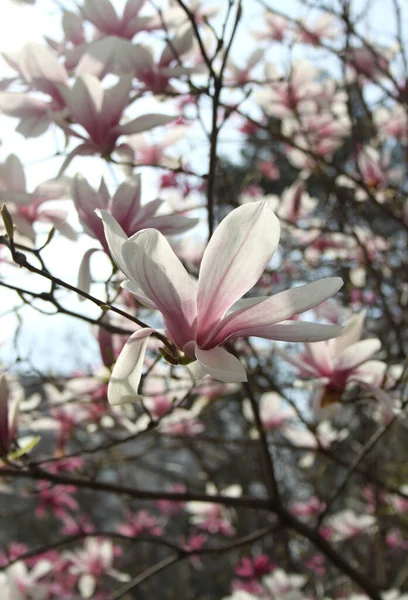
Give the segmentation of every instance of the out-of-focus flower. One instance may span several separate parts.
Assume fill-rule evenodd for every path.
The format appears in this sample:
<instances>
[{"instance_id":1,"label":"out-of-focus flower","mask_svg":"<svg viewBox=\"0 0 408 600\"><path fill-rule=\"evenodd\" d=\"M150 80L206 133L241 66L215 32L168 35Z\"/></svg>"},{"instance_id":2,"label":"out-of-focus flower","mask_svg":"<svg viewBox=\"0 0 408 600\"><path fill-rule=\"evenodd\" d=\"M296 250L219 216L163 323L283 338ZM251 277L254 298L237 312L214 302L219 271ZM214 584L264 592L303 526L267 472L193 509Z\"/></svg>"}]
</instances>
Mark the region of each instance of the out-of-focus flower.
<instances>
[{"instance_id":1,"label":"out-of-focus flower","mask_svg":"<svg viewBox=\"0 0 408 600\"><path fill-rule=\"evenodd\" d=\"M328 524L334 531L336 540L350 539L362 533L372 533L376 523L376 518L372 515L358 515L351 510L345 509L326 520Z\"/></svg>"},{"instance_id":2,"label":"out-of-focus flower","mask_svg":"<svg viewBox=\"0 0 408 600\"><path fill-rule=\"evenodd\" d=\"M333 340L305 345L305 351L298 358L280 350L280 354L290 363L297 366L301 375L312 380L319 387L316 396L316 408L324 408L340 401L343 392L349 384L362 383L369 383L381 387L387 364L370 358L381 348L381 343L377 338L361 339L363 328L365 313L361 312L349 319L346 323L342 334Z\"/></svg>"},{"instance_id":3,"label":"out-of-focus flower","mask_svg":"<svg viewBox=\"0 0 408 600\"><path fill-rule=\"evenodd\" d=\"M69 184L67 178L52 179L40 184L31 192L26 192L26 181L23 167L18 157L14 155L10 155L0 167L0 201L6 203L13 217L17 232L33 241L35 240L34 223L39 222L51 223L61 234L73 241L77 240L77 235L75 231L67 221L68 210L51 207L46 202L65 199L69 198Z\"/></svg>"},{"instance_id":4,"label":"out-of-focus flower","mask_svg":"<svg viewBox=\"0 0 408 600\"><path fill-rule=\"evenodd\" d=\"M75 155L99 153L103 156L109 156L115 148L119 136L139 133L170 122L175 119L174 117L161 114L148 114L137 117L131 121L120 123L124 111L130 100L130 92L132 88L132 78L128 76L120 77L115 85L107 89L103 88L101 83L95 76L88 74L81 74L76 80L72 88L65 87L61 89L69 116L75 124L81 125L86 131L89 137L85 137L74 130L61 118L58 123L68 134L81 139L82 143L73 150L64 161L61 171L63 171Z\"/></svg>"},{"instance_id":5,"label":"out-of-focus flower","mask_svg":"<svg viewBox=\"0 0 408 600\"><path fill-rule=\"evenodd\" d=\"M182 233L193 227L198 223L198 219L191 219L180 215L172 214L156 215L164 202L158 199L141 206L141 185L140 176L136 175L123 182L111 198L104 181L102 180L98 191L94 190L82 176L77 175L74 179L72 189L72 195L81 223L88 234L100 241L107 252L109 251L104 233L103 224L100 218L95 214L95 210L100 209L108 211L116 220L128 237L143 229L154 228L169 236Z\"/></svg>"}]
</instances>

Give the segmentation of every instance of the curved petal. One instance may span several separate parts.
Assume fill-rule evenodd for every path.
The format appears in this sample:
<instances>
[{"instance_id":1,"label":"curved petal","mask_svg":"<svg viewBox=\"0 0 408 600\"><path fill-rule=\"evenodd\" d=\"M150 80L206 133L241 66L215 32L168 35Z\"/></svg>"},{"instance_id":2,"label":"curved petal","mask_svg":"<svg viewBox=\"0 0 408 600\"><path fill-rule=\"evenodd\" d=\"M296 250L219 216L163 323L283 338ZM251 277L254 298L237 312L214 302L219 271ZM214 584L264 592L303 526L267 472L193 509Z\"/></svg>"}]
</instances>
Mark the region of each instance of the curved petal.
<instances>
[{"instance_id":1,"label":"curved petal","mask_svg":"<svg viewBox=\"0 0 408 600\"><path fill-rule=\"evenodd\" d=\"M138 401L143 397L138 394L138 388L140 381L142 372L145 353L149 336L155 331L150 328L146 328L133 333L124 346L114 366L108 386L108 400L110 404L114 405Z\"/></svg>"},{"instance_id":2,"label":"curved petal","mask_svg":"<svg viewBox=\"0 0 408 600\"><path fill-rule=\"evenodd\" d=\"M92 188L86 179L77 173L72 182L71 193L81 223L87 233L93 237L96 237L103 245L105 241L104 230L101 220L95 212L98 209L105 208L102 195ZM107 247L105 242L105 249Z\"/></svg>"},{"instance_id":3,"label":"curved petal","mask_svg":"<svg viewBox=\"0 0 408 600\"><path fill-rule=\"evenodd\" d=\"M164 236L158 231L154 229L145 229L131 237L124 245L122 249L122 254L128 276L133 281L140 287L144 295L155 304L162 314L169 334L176 345L180 348L195 337L196 305L196 287L194 283Z\"/></svg>"},{"instance_id":4,"label":"curved petal","mask_svg":"<svg viewBox=\"0 0 408 600\"><path fill-rule=\"evenodd\" d=\"M348 380L349 381L355 381L359 383L369 383L379 387L382 385L387 368L386 363L378 360L369 360L355 369L352 373Z\"/></svg>"},{"instance_id":5,"label":"curved petal","mask_svg":"<svg viewBox=\"0 0 408 600\"><path fill-rule=\"evenodd\" d=\"M102 220L106 239L112 258L121 271L130 279L129 273L127 270L126 263L122 256L122 248L124 244L128 239L124 231L114 218L106 211L101 210L97 210L96 213Z\"/></svg>"},{"instance_id":6,"label":"curved petal","mask_svg":"<svg viewBox=\"0 0 408 600\"><path fill-rule=\"evenodd\" d=\"M336 371L353 369L364 363L376 352L381 348L381 344L380 340L376 338L366 339L353 344L344 350L335 362L335 367Z\"/></svg>"},{"instance_id":7,"label":"curved petal","mask_svg":"<svg viewBox=\"0 0 408 600\"><path fill-rule=\"evenodd\" d=\"M275 251L279 241L280 229L279 222L266 201L248 203L235 209L221 222L211 239L204 253L200 270L197 299L198 325L197 339L200 345L204 345L215 326L233 304L256 284Z\"/></svg>"},{"instance_id":8,"label":"curved petal","mask_svg":"<svg viewBox=\"0 0 408 600\"><path fill-rule=\"evenodd\" d=\"M89 293L92 281L90 269L90 262L91 256L99 249L91 248L86 251L83 257L79 267L78 276L77 287L84 292ZM78 299L83 302L85 298L82 295L78 294Z\"/></svg>"},{"instance_id":9,"label":"curved petal","mask_svg":"<svg viewBox=\"0 0 408 600\"><path fill-rule=\"evenodd\" d=\"M135 175L122 183L118 188L112 199L111 212L112 215L129 233L132 229L131 224L137 220L140 207L140 200L141 190L140 175ZM134 229L131 234L135 233Z\"/></svg>"},{"instance_id":10,"label":"curved petal","mask_svg":"<svg viewBox=\"0 0 408 600\"><path fill-rule=\"evenodd\" d=\"M340 277L331 277L318 280L306 285L283 291L262 301L235 311L226 316L220 324L218 331L213 333L210 341L215 345L219 344L232 334L251 327L261 327L278 323L291 317L296 314L301 313L319 304L337 292L344 283Z\"/></svg>"},{"instance_id":11,"label":"curved petal","mask_svg":"<svg viewBox=\"0 0 408 600\"><path fill-rule=\"evenodd\" d=\"M364 320L367 312L363 310L359 313L354 315L344 323L344 331L341 336L337 337L334 346L334 353L336 357L340 356L343 351L348 347L353 344L357 343L361 339L363 328Z\"/></svg>"},{"instance_id":12,"label":"curved petal","mask_svg":"<svg viewBox=\"0 0 408 600\"><path fill-rule=\"evenodd\" d=\"M134 295L137 300L145 306L152 309L157 310L157 306L148 298L145 295L137 284L130 280L126 280L121 283L121 287L129 292Z\"/></svg>"},{"instance_id":13,"label":"curved petal","mask_svg":"<svg viewBox=\"0 0 408 600\"><path fill-rule=\"evenodd\" d=\"M305 346L304 358L311 364L316 371L318 377L325 377L323 376L331 377L332 373L334 369L332 343L326 343L324 341L320 342L307 344Z\"/></svg>"},{"instance_id":14,"label":"curved petal","mask_svg":"<svg viewBox=\"0 0 408 600\"><path fill-rule=\"evenodd\" d=\"M174 214L167 215L162 215L152 218L144 224L145 228L150 227L157 229L167 236L177 235L189 230L199 223L199 219L186 217Z\"/></svg>"},{"instance_id":15,"label":"curved petal","mask_svg":"<svg viewBox=\"0 0 408 600\"><path fill-rule=\"evenodd\" d=\"M207 373L215 379L228 383L236 383L248 381L245 369L241 362L236 357L220 347L213 348L210 350L204 350L196 345L195 353L197 359Z\"/></svg>"},{"instance_id":16,"label":"curved petal","mask_svg":"<svg viewBox=\"0 0 408 600\"><path fill-rule=\"evenodd\" d=\"M279 341L300 342L315 342L330 339L340 334L342 330L342 326L336 326L299 321L283 321L279 323L267 326L257 327L249 327L234 333L228 338L231 340L240 337L252 336Z\"/></svg>"}]
</instances>

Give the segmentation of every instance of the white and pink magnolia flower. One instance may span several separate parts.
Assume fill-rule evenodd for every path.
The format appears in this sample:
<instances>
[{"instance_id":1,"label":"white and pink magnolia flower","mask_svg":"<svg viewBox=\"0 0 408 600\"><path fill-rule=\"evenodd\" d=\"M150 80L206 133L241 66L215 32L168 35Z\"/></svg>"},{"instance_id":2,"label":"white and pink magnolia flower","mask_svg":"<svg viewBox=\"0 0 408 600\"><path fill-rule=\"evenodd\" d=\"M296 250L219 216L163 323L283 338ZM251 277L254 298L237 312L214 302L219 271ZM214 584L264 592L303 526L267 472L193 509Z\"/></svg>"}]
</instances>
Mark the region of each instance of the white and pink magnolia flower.
<instances>
[{"instance_id":1,"label":"white and pink magnolia flower","mask_svg":"<svg viewBox=\"0 0 408 600\"><path fill-rule=\"evenodd\" d=\"M48 600L50 591L48 584L42 582L43 578L51 572L53 567L51 562L45 559L38 561L31 571L28 571L27 567L24 562L18 561L6 569L4 572L0 573L0 590L1 598L5 600Z\"/></svg>"},{"instance_id":2,"label":"white and pink magnolia flower","mask_svg":"<svg viewBox=\"0 0 408 600\"><path fill-rule=\"evenodd\" d=\"M34 222L40 222L51 223L61 234L74 241L78 238L75 231L67 221L69 213L64 209L50 207L46 202L68 198L69 192L69 186L67 178L52 179L40 184L31 192L26 192L26 181L23 167L17 156L11 154L0 167L0 201L7 203L9 210L13 217L17 232L33 241L35 240Z\"/></svg>"},{"instance_id":3,"label":"white and pink magnolia flower","mask_svg":"<svg viewBox=\"0 0 408 600\"><path fill-rule=\"evenodd\" d=\"M0 92L0 111L12 117L20 118L20 123L16 130L26 137L35 137L44 133L52 121L54 116L64 109L65 103L61 90L68 87L68 75L66 70L51 50L36 43L26 43L18 53L8 53L3 55L10 66L19 73L29 90L39 91L48 96L49 100L43 100L21 92Z\"/></svg>"},{"instance_id":4,"label":"white and pink magnolia flower","mask_svg":"<svg viewBox=\"0 0 408 600\"><path fill-rule=\"evenodd\" d=\"M303 600L304 596L300 593L300 589L306 584L307 579L305 576L296 574L287 574L283 569L276 569L270 574L264 577L262 581L263 584L267 590L272 596L280 599L281 600Z\"/></svg>"},{"instance_id":5,"label":"white and pink magnolia flower","mask_svg":"<svg viewBox=\"0 0 408 600\"><path fill-rule=\"evenodd\" d=\"M351 510L346 509L337 513L328 519L327 521L330 527L334 530L336 540L342 540L351 538L363 533L372 533L376 523L376 518L372 515L358 515Z\"/></svg>"},{"instance_id":6,"label":"white and pink magnolia flower","mask_svg":"<svg viewBox=\"0 0 408 600\"><path fill-rule=\"evenodd\" d=\"M299 357L295 357L288 353L280 351L281 355L289 362L297 367L302 376L311 379L317 384L319 392L317 404L322 408L340 401L341 396L348 385L358 383L364 384L368 383L380 387L387 367L385 362L370 359L382 347L378 338L361 339L363 328L365 313L362 312L351 317L345 324L343 332L334 340L305 344L305 351Z\"/></svg>"},{"instance_id":7,"label":"white and pink magnolia flower","mask_svg":"<svg viewBox=\"0 0 408 600\"><path fill-rule=\"evenodd\" d=\"M263 19L265 25L265 29L252 31L252 35L259 41L275 41L282 42L286 33L291 29L291 24L289 20L283 16L277 15L270 11L265 11Z\"/></svg>"},{"instance_id":8,"label":"white and pink magnolia flower","mask_svg":"<svg viewBox=\"0 0 408 600\"><path fill-rule=\"evenodd\" d=\"M149 28L147 24L152 20L152 16L140 16L139 14L146 0L127 0L121 17L118 16L112 4L109 0L85 0L81 10L82 15L84 19L90 22L97 28L99 35L122 37L131 40L138 32Z\"/></svg>"},{"instance_id":9,"label":"white and pink magnolia flower","mask_svg":"<svg viewBox=\"0 0 408 600\"><path fill-rule=\"evenodd\" d=\"M391 108L379 107L374 113L374 121L379 131L385 139L388 135L401 141L406 143L408 138L408 117L404 106L400 104L394 104Z\"/></svg>"},{"instance_id":10,"label":"white and pink magnolia flower","mask_svg":"<svg viewBox=\"0 0 408 600\"><path fill-rule=\"evenodd\" d=\"M270 195L268 197L271 207L276 213L278 217L290 223L295 224L301 219L305 218L307 216L314 210L317 204L317 199L311 197L305 189L305 183L302 181L297 181L289 187L284 189L280 196Z\"/></svg>"},{"instance_id":11,"label":"white and pink magnolia flower","mask_svg":"<svg viewBox=\"0 0 408 600\"><path fill-rule=\"evenodd\" d=\"M203 255L198 283L191 278L163 235L158 230L148 229L137 233L129 239L115 219L107 212L101 211L108 245L113 259L128 279L122 285L144 304L161 312L168 337L177 349L171 359L186 364L196 360L192 368L197 378L207 374L218 380L231 383L246 381L245 368L237 358L222 347L225 343L240 337L255 336L270 339L292 341L314 341L328 339L341 333L340 327L289 320L293 315L310 309L336 293L343 283L339 277L322 279L304 286L284 291L269 298L262 297L239 300L256 284L277 248L280 232L279 222L265 200L244 205L231 212L217 228ZM154 330L147 328L136 332L130 337L114 367L108 390L109 401L114 404L138 399L137 389L141 375L148 338Z\"/></svg>"},{"instance_id":12,"label":"white and pink magnolia flower","mask_svg":"<svg viewBox=\"0 0 408 600\"><path fill-rule=\"evenodd\" d=\"M395 57L396 52L396 48L386 47L362 46L364 47L359 47L349 48L345 55L345 60L353 69L358 75L374 80L378 80L387 76L391 60Z\"/></svg>"},{"instance_id":13,"label":"white and pink magnolia flower","mask_svg":"<svg viewBox=\"0 0 408 600\"><path fill-rule=\"evenodd\" d=\"M230 59L228 62L228 81L234 84L243 85L251 80L251 72L262 59L265 53L265 50L261 48L256 48L250 55L247 59L244 66L240 67L237 65Z\"/></svg>"},{"instance_id":14,"label":"white and pink magnolia flower","mask_svg":"<svg viewBox=\"0 0 408 600\"><path fill-rule=\"evenodd\" d=\"M130 62L134 76L142 83L144 88L156 94L160 94L171 91L176 91L170 84L170 79L174 78L178 79L183 76L192 74L203 71L202 65L184 66L181 62L182 57L192 49L194 36L191 27L184 27L178 31L166 45L161 53L159 58L155 60L154 53L151 47L144 45L138 45L133 53L132 58Z\"/></svg>"},{"instance_id":15,"label":"white and pink magnolia flower","mask_svg":"<svg viewBox=\"0 0 408 600\"><path fill-rule=\"evenodd\" d=\"M233 535L235 531L231 520L233 512L222 505L208 502L194 501L186 503L186 509L190 514L190 522L199 528L213 534L217 533L222 535L229 536ZM221 493L227 497L237 497L241 496L242 492L241 486L237 485L232 485L223 489ZM206 493L211 496L217 494L218 490L213 484L208 483L206 487Z\"/></svg>"},{"instance_id":16,"label":"white and pink magnolia flower","mask_svg":"<svg viewBox=\"0 0 408 600\"><path fill-rule=\"evenodd\" d=\"M298 60L293 63L290 73L286 76L284 81L273 68L268 70L266 74L268 79L273 79L277 80L261 88L256 94L255 99L265 111L267 115L273 116L278 118L291 117L295 114L300 115L310 111L313 104L310 100L314 100L321 87L317 81L318 70L309 62L305 60Z\"/></svg>"},{"instance_id":17,"label":"white and pink magnolia flower","mask_svg":"<svg viewBox=\"0 0 408 600\"><path fill-rule=\"evenodd\" d=\"M171 122L175 117L161 114L149 114L140 116L130 121L120 124L125 109L130 101L130 94L132 87L132 78L128 76L120 77L117 83L110 88L105 89L97 78L88 74L82 74L77 78L73 88L61 88L70 118L85 129L89 137L85 137L66 124L65 120L60 119L59 124L68 134L79 138L83 142L69 155L64 164L64 168L72 157L78 154L90 154L99 153L103 156L109 156L115 148L118 138L123 135L134 134Z\"/></svg>"},{"instance_id":18,"label":"white and pink magnolia flower","mask_svg":"<svg viewBox=\"0 0 408 600\"><path fill-rule=\"evenodd\" d=\"M69 571L74 575L78 576L78 586L82 598L93 598L97 587L99 578L103 575L108 575L119 581L125 582L129 580L130 576L124 573L117 571L113 566L115 556L114 547L111 541L92 537L88 537L85 541L82 549L72 552L67 552L63 555L70 563Z\"/></svg>"},{"instance_id":19,"label":"white and pink magnolia flower","mask_svg":"<svg viewBox=\"0 0 408 600\"><path fill-rule=\"evenodd\" d=\"M299 41L317 46L320 44L323 38L328 39L334 39L339 36L339 29L337 19L332 14L324 13L318 17L314 23L308 23L302 22L299 34Z\"/></svg>"},{"instance_id":20,"label":"white and pink magnolia flower","mask_svg":"<svg viewBox=\"0 0 408 600\"><path fill-rule=\"evenodd\" d=\"M107 211L117 222L122 228L126 235L130 236L143 229L154 228L168 236L180 234L192 228L198 223L198 219L194 219L174 214L156 214L165 202L158 199L141 206L141 184L140 175L135 175L122 183L111 198L103 178L98 191L91 187L84 177L77 174L73 181L72 192L73 199L82 225L87 233L100 241L107 252L108 248L101 219L95 214L95 210L100 209Z\"/></svg>"}]
</instances>

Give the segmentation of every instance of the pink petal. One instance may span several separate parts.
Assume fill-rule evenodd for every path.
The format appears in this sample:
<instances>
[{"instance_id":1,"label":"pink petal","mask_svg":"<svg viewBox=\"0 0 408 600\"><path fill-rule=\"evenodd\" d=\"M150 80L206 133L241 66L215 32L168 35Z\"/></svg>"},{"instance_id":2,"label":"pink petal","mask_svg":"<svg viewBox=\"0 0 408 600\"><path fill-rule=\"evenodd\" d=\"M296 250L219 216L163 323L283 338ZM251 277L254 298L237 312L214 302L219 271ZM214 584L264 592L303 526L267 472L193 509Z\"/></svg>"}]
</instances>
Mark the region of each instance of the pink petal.
<instances>
[{"instance_id":1,"label":"pink petal","mask_svg":"<svg viewBox=\"0 0 408 600\"><path fill-rule=\"evenodd\" d=\"M22 75L27 82L34 85L41 91L54 97L57 101L61 101L60 86L66 86L68 83L68 76L64 67L58 60L56 56L47 48L37 43L31 42L24 45L20 53L20 70Z\"/></svg>"},{"instance_id":2,"label":"pink petal","mask_svg":"<svg viewBox=\"0 0 408 600\"><path fill-rule=\"evenodd\" d=\"M33 192L33 196L42 201L55 200L69 198L69 178L61 178L59 179L52 179L44 182L38 185Z\"/></svg>"},{"instance_id":3,"label":"pink petal","mask_svg":"<svg viewBox=\"0 0 408 600\"><path fill-rule=\"evenodd\" d=\"M227 310L250 289L256 284L275 251L279 241L280 228L278 220L265 201L247 204L235 209L223 220L214 233L204 253L200 270L197 299L198 325L197 341L203 347Z\"/></svg>"},{"instance_id":4,"label":"pink petal","mask_svg":"<svg viewBox=\"0 0 408 600\"><path fill-rule=\"evenodd\" d=\"M379 387L382 385L383 381L387 368L387 364L381 361L377 360L369 360L355 369L349 378L349 381L356 381L360 383L370 383Z\"/></svg>"},{"instance_id":5,"label":"pink petal","mask_svg":"<svg viewBox=\"0 0 408 600\"><path fill-rule=\"evenodd\" d=\"M131 121L130 122L120 126L116 130L119 136L125 134L127 135L132 134L136 134L155 128L155 127L165 125L175 120L176 116L172 116L160 114L148 114L136 118Z\"/></svg>"},{"instance_id":6,"label":"pink petal","mask_svg":"<svg viewBox=\"0 0 408 600\"><path fill-rule=\"evenodd\" d=\"M196 345L195 354L197 359L207 373L215 379L228 383L236 383L248 381L245 369L241 362L234 356L221 347L212 348L211 350L204 350Z\"/></svg>"},{"instance_id":7,"label":"pink petal","mask_svg":"<svg viewBox=\"0 0 408 600\"><path fill-rule=\"evenodd\" d=\"M233 341L236 337L251 336L280 341L299 342L315 342L330 339L340 334L343 327L329 325L319 324L301 321L283 321L279 323L267 326L257 327L251 327L239 331L239 333L231 335L229 339Z\"/></svg>"},{"instance_id":8,"label":"pink petal","mask_svg":"<svg viewBox=\"0 0 408 600\"><path fill-rule=\"evenodd\" d=\"M199 223L199 219L180 216L180 215L171 214L169 215L163 215L151 218L150 220L144 223L144 227L149 228L149 227L158 229L164 235L168 236L177 235L189 230Z\"/></svg>"},{"instance_id":9,"label":"pink petal","mask_svg":"<svg viewBox=\"0 0 408 600\"><path fill-rule=\"evenodd\" d=\"M124 346L114 366L108 386L108 400L110 404L114 405L138 401L143 397L138 394L138 389L142 373L144 358L149 336L155 331L150 328L144 328L132 334Z\"/></svg>"},{"instance_id":10,"label":"pink petal","mask_svg":"<svg viewBox=\"0 0 408 600\"><path fill-rule=\"evenodd\" d=\"M123 15L123 22L126 23L137 16L145 2L145 0L127 0L124 10Z\"/></svg>"},{"instance_id":11,"label":"pink petal","mask_svg":"<svg viewBox=\"0 0 408 600\"><path fill-rule=\"evenodd\" d=\"M305 345L305 357L317 371L318 376L322 377L325 376L331 376L334 369L332 351L332 342L328 344L323 341L321 342L313 343Z\"/></svg>"},{"instance_id":12,"label":"pink petal","mask_svg":"<svg viewBox=\"0 0 408 600\"><path fill-rule=\"evenodd\" d=\"M101 119L104 130L108 131L114 127L116 127L120 120L123 112L129 103L129 97L132 86L132 78L129 76L122 76L119 80L116 85L104 91L104 95L101 113Z\"/></svg>"},{"instance_id":13,"label":"pink petal","mask_svg":"<svg viewBox=\"0 0 408 600\"><path fill-rule=\"evenodd\" d=\"M136 221L140 208L140 198L141 192L140 175L135 175L124 182L120 185L112 199L111 212L112 216L116 219L127 232L135 233L132 229L131 224Z\"/></svg>"},{"instance_id":14,"label":"pink petal","mask_svg":"<svg viewBox=\"0 0 408 600\"><path fill-rule=\"evenodd\" d=\"M114 218L107 212L102 210L96 211L102 220L104 229L105 236L112 258L121 271L130 279L130 277L125 260L123 259L122 252L122 248L124 244L128 239L124 231Z\"/></svg>"},{"instance_id":15,"label":"pink petal","mask_svg":"<svg viewBox=\"0 0 408 600\"><path fill-rule=\"evenodd\" d=\"M373 338L360 341L346 348L336 360L335 365L336 370L346 370L353 369L367 361L371 356L381 348L381 343L379 339Z\"/></svg>"},{"instance_id":16,"label":"pink petal","mask_svg":"<svg viewBox=\"0 0 408 600\"><path fill-rule=\"evenodd\" d=\"M24 170L20 160L16 155L11 154L7 158L4 164L0 166L0 190L7 190L25 193L26 185Z\"/></svg>"},{"instance_id":17,"label":"pink petal","mask_svg":"<svg viewBox=\"0 0 408 600\"><path fill-rule=\"evenodd\" d=\"M239 335L241 330L245 330L249 328L266 326L274 324L287 319L296 314L301 313L319 304L337 292L343 284L342 278L333 277L318 280L309 284L284 291L251 306L232 312L221 321L218 332L214 331L209 343L218 345L232 334Z\"/></svg>"},{"instance_id":18,"label":"pink petal","mask_svg":"<svg viewBox=\"0 0 408 600\"><path fill-rule=\"evenodd\" d=\"M94 141L100 139L100 115L103 103L104 91L99 80L92 75L86 74L82 74L77 79L72 89L63 92L64 97L72 118L84 127Z\"/></svg>"},{"instance_id":19,"label":"pink petal","mask_svg":"<svg viewBox=\"0 0 408 600\"><path fill-rule=\"evenodd\" d=\"M335 356L340 356L345 349L351 345L357 343L361 339L363 328L365 316L365 311L361 311L360 313L352 316L344 325L344 330L341 336L337 337L333 345Z\"/></svg>"},{"instance_id":20,"label":"pink petal","mask_svg":"<svg viewBox=\"0 0 408 600\"><path fill-rule=\"evenodd\" d=\"M89 184L85 178L77 174L74 178L72 184L72 197L76 208L78 212L79 218L86 232L93 237L96 237L104 245L105 239L103 224L101 220L95 212L97 209L104 208L102 198Z\"/></svg>"},{"instance_id":21,"label":"pink petal","mask_svg":"<svg viewBox=\"0 0 408 600\"><path fill-rule=\"evenodd\" d=\"M194 38L192 29L189 25L181 35L176 35L166 46L163 51L159 61L159 66L166 66L174 60L176 60L185 53L192 47Z\"/></svg>"},{"instance_id":22,"label":"pink petal","mask_svg":"<svg viewBox=\"0 0 408 600\"><path fill-rule=\"evenodd\" d=\"M93 23L96 27L102 31L110 33L115 32L120 26L120 22L111 3L107 0L86 0L81 10L83 17Z\"/></svg>"},{"instance_id":23,"label":"pink petal","mask_svg":"<svg viewBox=\"0 0 408 600\"><path fill-rule=\"evenodd\" d=\"M48 113L50 106L49 104L36 98L30 97L22 93L0 92L0 110L4 113L12 117L19 118L20 122L16 130L25 137L36 137L42 135L47 129L51 121Z\"/></svg>"},{"instance_id":24,"label":"pink petal","mask_svg":"<svg viewBox=\"0 0 408 600\"><path fill-rule=\"evenodd\" d=\"M194 283L164 236L155 229L147 229L133 235L123 246L122 253L129 279L135 282L146 296L155 304L162 314L168 331L172 339L180 349L188 342L194 338L196 315L196 287Z\"/></svg>"},{"instance_id":25,"label":"pink petal","mask_svg":"<svg viewBox=\"0 0 408 600\"><path fill-rule=\"evenodd\" d=\"M133 281L126 280L121 283L121 287L126 290L130 292L139 302L145 306L154 310L157 310L157 306L143 293L140 287L136 285Z\"/></svg>"}]
</instances>

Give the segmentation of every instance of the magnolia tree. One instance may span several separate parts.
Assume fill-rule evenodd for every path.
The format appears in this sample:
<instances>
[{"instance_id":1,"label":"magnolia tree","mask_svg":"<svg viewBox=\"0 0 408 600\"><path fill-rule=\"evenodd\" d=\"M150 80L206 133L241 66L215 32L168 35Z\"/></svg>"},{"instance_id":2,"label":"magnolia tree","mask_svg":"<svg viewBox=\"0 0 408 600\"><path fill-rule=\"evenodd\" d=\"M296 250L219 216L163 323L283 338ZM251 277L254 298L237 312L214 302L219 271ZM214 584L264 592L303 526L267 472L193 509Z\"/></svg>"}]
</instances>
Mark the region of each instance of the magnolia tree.
<instances>
[{"instance_id":1,"label":"magnolia tree","mask_svg":"<svg viewBox=\"0 0 408 600\"><path fill-rule=\"evenodd\" d=\"M5 600L160 598L252 600L408 599L407 358L407 233L408 83L407 7L402 0L387 0L377 5L350 0L292 2L175 0L164 1L54 0L54 30L40 42L27 41L18 52L3 52L8 76L1 81L0 111L16 128L15 138L50 160L37 163L8 150L9 138L3 138L0 186L3 225L0 233L1 293L7 301L0 323L12 315L17 324L0 373L0 597ZM44 315L52 322L82 323L85 335L71 343L69 359L51 369L46 361L63 344L67 329L57 325L44 353L27 349L24 332L29 323L40 336ZM80 361L84 336L95 341L91 359ZM31 18L41 6L20 6L21 18Z\"/></svg>"}]
</instances>

